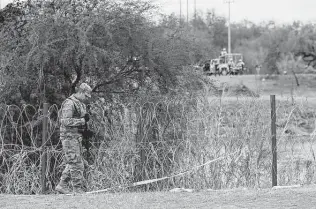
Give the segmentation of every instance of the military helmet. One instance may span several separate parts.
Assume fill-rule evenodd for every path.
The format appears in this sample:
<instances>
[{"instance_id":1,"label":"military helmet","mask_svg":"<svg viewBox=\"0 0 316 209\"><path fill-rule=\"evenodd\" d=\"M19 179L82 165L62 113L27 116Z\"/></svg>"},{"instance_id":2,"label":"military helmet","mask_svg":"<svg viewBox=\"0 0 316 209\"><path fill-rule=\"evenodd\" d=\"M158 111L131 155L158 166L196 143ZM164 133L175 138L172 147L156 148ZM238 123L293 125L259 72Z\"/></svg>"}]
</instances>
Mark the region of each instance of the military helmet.
<instances>
[{"instance_id":1,"label":"military helmet","mask_svg":"<svg viewBox=\"0 0 316 209\"><path fill-rule=\"evenodd\" d=\"M91 98L92 89L87 83L83 83L79 86L78 91L79 92L83 92L87 97Z\"/></svg>"}]
</instances>

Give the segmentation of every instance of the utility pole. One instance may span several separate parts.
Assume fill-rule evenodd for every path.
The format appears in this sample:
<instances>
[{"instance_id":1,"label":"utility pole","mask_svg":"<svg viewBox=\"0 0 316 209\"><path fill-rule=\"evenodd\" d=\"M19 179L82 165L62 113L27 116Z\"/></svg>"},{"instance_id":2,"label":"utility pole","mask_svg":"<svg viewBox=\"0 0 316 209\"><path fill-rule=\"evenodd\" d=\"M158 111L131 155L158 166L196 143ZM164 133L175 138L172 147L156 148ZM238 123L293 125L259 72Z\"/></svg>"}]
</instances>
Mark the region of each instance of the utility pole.
<instances>
[{"instance_id":1,"label":"utility pole","mask_svg":"<svg viewBox=\"0 0 316 209\"><path fill-rule=\"evenodd\" d=\"M188 3L189 5L189 0L187 0L187 27L189 24L189 6Z\"/></svg>"},{"instance_id":2,"label":"utility pole","mask_svg":"<svg viewBox=\"0 0 316 209\"><path fill-rule=\"evenodd\" d=\"M196 6L196 0L194 0L194 19L196 22L196 13L197 15Z\"/></svg>"},{"instance_id":3,"label":"utility pole","mask_svg":"<svg viewBox=\"0 0 316 209\"><path fill-rule=\"evenodd\" d=\"M232 2L233 4L234 0L225 0L225 3L229 4L228 5L229 14L228 15L228 54L232 53L231 52L231 33L230 22L230 18L231 4Z\"/></svg>"},{"instance_id":4,"label":"utility pole","mask_svg":"<svg viewBox=\"0 0 316 209\"><path fill-rule=\"evenodd\" d=\"M181 22L182 18L182 0L180 0L180 21L179 19L180 23L180 27L182 22L182 20Z\"/></svg>"}]
</instances>

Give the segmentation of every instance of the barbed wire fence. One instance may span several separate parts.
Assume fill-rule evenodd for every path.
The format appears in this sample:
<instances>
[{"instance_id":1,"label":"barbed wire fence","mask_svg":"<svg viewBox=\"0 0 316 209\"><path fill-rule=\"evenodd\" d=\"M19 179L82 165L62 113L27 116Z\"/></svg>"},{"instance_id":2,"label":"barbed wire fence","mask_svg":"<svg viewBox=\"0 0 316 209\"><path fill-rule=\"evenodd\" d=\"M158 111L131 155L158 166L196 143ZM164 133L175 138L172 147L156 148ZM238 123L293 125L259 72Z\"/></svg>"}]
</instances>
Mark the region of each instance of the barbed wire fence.
<instances>
[{"instance_id":1,"label":"barbed wire fence","mask_svg":"<svg viewBox=\"0 0 316 209\"><path fill-rule=\"evenodd\" d=\"M242 187L271 187L272 174L271 110L269 101L247 97L232 101L224 98L173 99L138 103L127 105L117 104L115 108L107 107L101 103L96 103L92 108L93 115L90 126L96 134L91 140L91 147L82 153L87 161L85 172L86 186L88 191L96 191L110 188L114 190L127 191L138 189L147 191L152 190L164 190L176 187L184 187L196 189L202 189L209 188L216 189ZM42 145L43 133L43 110L27 105L21 108L11 105L2 105L0 111L1 124L0 129L0 193L23 194L42 194L43 182L42 170L45 165L45 190L49 193L54 192L54 188L58 182L64 165L61 143L59 139L58 118L58 108L55 104L48 108L47 127L47 138L44 150ZM315 182L315 112L304 103L296 104L276 99L276 109L277 172L278 185L307 184ZM40 158L44 152L47 158ZM145 180L144 184L134 183Z\"/></svg>"}]
</instances>

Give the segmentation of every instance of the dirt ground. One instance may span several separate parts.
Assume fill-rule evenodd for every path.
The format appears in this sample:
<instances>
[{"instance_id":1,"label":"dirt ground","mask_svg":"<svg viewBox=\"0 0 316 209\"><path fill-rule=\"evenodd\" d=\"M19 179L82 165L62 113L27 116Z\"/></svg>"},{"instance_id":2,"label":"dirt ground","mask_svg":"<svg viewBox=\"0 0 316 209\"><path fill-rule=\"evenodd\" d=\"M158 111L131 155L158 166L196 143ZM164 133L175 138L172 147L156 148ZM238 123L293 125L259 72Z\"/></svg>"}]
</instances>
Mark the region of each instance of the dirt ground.
<instances>
[{"instance_id":1,"label":"dirt ground","mask_svg":"<svg viewBox=\"0 0 316 209\"><path fill-rule=\"evenodd\" d=\"M127 193L85 194L73 196L57 195L40 195L28 196L0 195L0 208L17 209L45 209L86 208L92 209L103 208L169 208L231 208L316 208L316 185L312 185L295 188L271 189L241 189L212 191L201 191L189 193L153 192L155 193Z\"/></svg>"}]
</instances>

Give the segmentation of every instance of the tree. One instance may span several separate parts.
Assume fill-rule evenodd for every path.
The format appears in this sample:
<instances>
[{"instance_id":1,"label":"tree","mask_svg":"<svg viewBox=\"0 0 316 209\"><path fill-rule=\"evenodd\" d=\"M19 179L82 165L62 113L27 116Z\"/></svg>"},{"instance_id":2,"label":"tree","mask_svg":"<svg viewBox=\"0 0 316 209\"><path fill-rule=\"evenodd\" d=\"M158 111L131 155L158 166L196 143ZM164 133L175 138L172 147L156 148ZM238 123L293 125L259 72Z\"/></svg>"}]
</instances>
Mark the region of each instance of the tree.
<instances>
[{"instance_id":1,"label":"tree","mask_svg":"<svg viewBox=\"0 0 316 209\"><path fill-rule=\"evenodd\" d=\"M19 2L12 6L23 11L19 16L25 23L23 27L24 35L12 38L8 36L1 41L1 55L6 61L2 73L12 81L4 83L3 93L3 101L12 102L6 99L15 91L21 95L20 89L24 89L23 99L26 103L43 101L60 104L63 99L73 93L77 84L84 81L93 85L93 91L102 96L108 96L112 93L134 93L147 77L151 79L152 83L158 83L162 90L175 83L176 69L180 67L180 63L173 64L179 57L177 53L182 45L181 39L182 33L177 29L173 31L157 25L148 18L149 13L155 11L155 6L146 1L139 0L115 1L106 0L86 1L82 0L66 1L44 0L45 1L31 0L27 2ZM8 34L9 23L1 29L1 34ZM14 47L14 53L11 52Z\"/></svg>"},{"instance_id":2,"label":"tree","mask_svg":"<svg viewBox=\"0 0 316 209\"><path fill-rule=\"evenodd\" d=\"M213 40L213 44L218 48L218 51L222 50L223 48L227 48L228 42L228 33L226 25L226 18L224 17L218 16L215 12L215 10L213 10L207 14L206 21L209 28L209 32Z\"/></svg>"},{"instance_id":3,"label":"tree","mask_svg":"<svg viewBox=\"0 0 316 209\"><path fill-rule=\"evenodd\" d=\"M301 57L297 58L296 59L293 53L286 53L288 54L283 54L281 60L277 62L277 65L278 69L283 71L284 72L290 71L293 75L297 86L300 86L299 81L296 75L297 73L301 73L304 72L304 65Z\"/></svg>"},{"instance_id":4,"label":"tree","mask_svg":"<svg viewBox=\"0 0 316 209\"><path fill-rule=\"evenodd\" d=\"M297 56L302 57L303 61L305 61L306 62L308 66L313 66L311 67L316 68L316 34L315 25L309 24L296 29L296 36L292 38L294 39L291 41L295 43L293 51L296 57Z\"/></svg>"}]
</instances>

